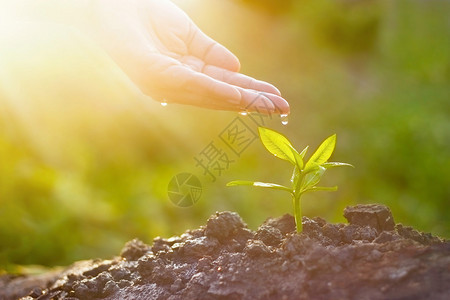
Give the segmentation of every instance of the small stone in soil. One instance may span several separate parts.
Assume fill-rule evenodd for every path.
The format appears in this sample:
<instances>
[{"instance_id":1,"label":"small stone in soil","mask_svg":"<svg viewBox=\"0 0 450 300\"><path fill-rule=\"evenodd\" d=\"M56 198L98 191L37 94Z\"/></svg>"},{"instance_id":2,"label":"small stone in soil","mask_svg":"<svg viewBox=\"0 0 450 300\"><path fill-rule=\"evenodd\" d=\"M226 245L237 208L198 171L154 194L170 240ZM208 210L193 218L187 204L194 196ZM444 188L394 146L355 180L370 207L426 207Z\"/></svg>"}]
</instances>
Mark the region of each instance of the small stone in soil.
<instances>
[{"instance_id":1,"label":"small stone in soil","mask_svg":"<svg viewBox=\"0 0 450 300\"><path fill-rule=\"evenodd\" d=\"M249 256L254 258L256 257L260 257L268 255L272 252L270 250L262 241L258 240L249 240L247 243L246 247L244 248L244 252L246 252Z\"/></svg>"},{"instance_id":2,"label":"small stone in soil","mask_svg":"<svg viewBox=\"0 0 450 300\"><path fill-rule=\"evenodd\" d=\"M263 224L264 225L270 226L276 228L280 231L283 236L287 234L296 230L295 221L294 217L292 215L286 214L282 216L277 218L270 218L266 220Z\"/></svg>"},{"instance_id":3,"label":"small stone in soil","mask_svg":"<svg viewBox=\"0 0 450 300\"><path fill-rule=\"evenodd\" d=\"M206 236L211 237L216 237L219 241L223 242L238 231L238 229L247 227L247 225L243 222L241 218L237 213L233 212L217 212L216 214L208 219L205 231Z\"/></svg>"},{"instance_id":4,"label":"small stone in soil","mask_svg":"<svg viewBox=\"0 0 450 300\"><path fill-rule=\"evenodd\" d=\"M275 227L270 226L263 224L258 229L258 230L256 234L256 238L264 242L266 245L271 246L278 246L280 243L283 237L279 229Z\"/></svg>"},{"instance_id":5,"label":"small stone in soil","mask_svg":"<svg viewBox=\"0 0 450 300\"><path fill-rule=\"evenodd\" d=\"M128 260L136 260L138 259L151 249L150 247L138 239L134 239L126 243L120 254L120 256Z\"/></svg>"},{"instance_id":6,"label":"small stone in soil","mask_svg":"<svg viewBox=\"0 0 450 300\"><path fill-rule=\"evenodd\" d=\"M119 291L120 289L120 288L117 284L117 283L112 280L111 280L107 282L104 289L103 290L103 294L106 296L113 294Z\"/></svg>"},{"instance_id":7,"label":"small stone in soil","mask_svg":"<svg viewBox=\"0 0 450 300\"><path fill-rule=\"evenodd\" d=\"M369 226L375 228L378 232L394 230L395 223L391 212L389 208L383 205L379 204L369 204L365 205L359 205L346 207L344 211L344 217L348 220L350 224L353 224L361 226Z\"/></svg>"}]
</instances>

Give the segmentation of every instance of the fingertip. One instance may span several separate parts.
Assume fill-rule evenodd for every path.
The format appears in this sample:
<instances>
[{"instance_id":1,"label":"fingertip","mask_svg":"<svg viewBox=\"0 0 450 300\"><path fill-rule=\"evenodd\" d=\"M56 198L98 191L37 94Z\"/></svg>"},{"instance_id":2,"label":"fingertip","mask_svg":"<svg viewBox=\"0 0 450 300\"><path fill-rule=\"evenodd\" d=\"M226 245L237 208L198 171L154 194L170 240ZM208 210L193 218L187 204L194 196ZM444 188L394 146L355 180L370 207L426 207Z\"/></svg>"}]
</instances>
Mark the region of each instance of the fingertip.
<instances>
[{"instance_id":1,"label":"fingertip","mask_svg":"<svg viewBox=\"0 0 450 300\"><path fill-rule=\"evenodd\" d=\"M273 85L271 85L272 91L273 91L272 93L277 95L280 96L281 96L281 92L278 88Z\"/></svg>"},{"instance_id":2,"label":"fingertip","mask_svg":"<svg viewBox=\"0 0 450 300\"><path fill-rule=\"evenodd\" d=\"M230 53L230 57L232 57L232 59L230 59L229 68L230 71L235 72L239 72L241 68L241 65L239 59L233 53L228 50Z\"/></svg>"},{"instance_id":3,"label":"fingertip","mask_svg":"<svg viewBox=\"0 0 450 300\"><path fill-rule=\"evenodd\" d=\"M274 113L282 115L286 114L290 114L290 106L288 102L283 98L280 96L274 94L264 93L265 96L273 103L274 107Z\"/></svg>"},{"instance_id":4,"label":"fingertip","mask_svg":"<svg viewBox=\"0 0 450 300\"><path fill-rule=\"evenodd\" d=\"M239 89L242 95L242 104L241 102L242 109L250 112L254 112L266 114L270 114L276 111L276 108L273 102L265 93L261 93L250 90L243 89Z\"/></svg>"},{"instance_id":5,"label":"fingertip","mask_svg":"<svg viewBox=\"0 0 450 300\"><path fill-rule=\"evenodd\" d=\"M274 104L276 107L280 112L280 114L290 114L290 106L288 102L284 99L280 97L279 98L275 105L275 102Z\"/></svg>"}]
</instances>

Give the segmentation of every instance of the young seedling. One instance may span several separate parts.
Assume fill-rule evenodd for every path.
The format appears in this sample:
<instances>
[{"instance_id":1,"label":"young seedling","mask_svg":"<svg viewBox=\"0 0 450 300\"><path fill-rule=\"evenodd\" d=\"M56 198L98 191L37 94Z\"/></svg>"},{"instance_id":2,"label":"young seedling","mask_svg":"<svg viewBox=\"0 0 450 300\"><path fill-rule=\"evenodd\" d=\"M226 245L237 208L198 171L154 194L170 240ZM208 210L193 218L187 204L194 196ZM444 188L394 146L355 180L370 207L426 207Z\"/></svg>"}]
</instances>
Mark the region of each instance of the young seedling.
<instances>
[{"instance_id":1,"label":"young seedling","mask_svg":"<svg viewBox=\"0 0 450 300\"><path fill-rule=\"evenodd\" d=\"M333 167L346 166L353 166L347 163L333 162L328 162L335 148L336 142L336 135L329 136L318 148L305 164L304 159L308 146L299 153L285 136L275 131L263 127L259 127L259 133L261 141L267 150L275 156L291 163L294 167L291 180L292 186L288 187L279 184L248 181L233 181L228 183L227 186L232 186L247 185L284 191L289 192L292 196L295 220L296 224L297 232L302 232L302 223L301 204L300 199L302 195L308 192L321 191L336 191L338 187L321 187L317 186L321 178L326 170Z\"/></svg>"}]
</instances>

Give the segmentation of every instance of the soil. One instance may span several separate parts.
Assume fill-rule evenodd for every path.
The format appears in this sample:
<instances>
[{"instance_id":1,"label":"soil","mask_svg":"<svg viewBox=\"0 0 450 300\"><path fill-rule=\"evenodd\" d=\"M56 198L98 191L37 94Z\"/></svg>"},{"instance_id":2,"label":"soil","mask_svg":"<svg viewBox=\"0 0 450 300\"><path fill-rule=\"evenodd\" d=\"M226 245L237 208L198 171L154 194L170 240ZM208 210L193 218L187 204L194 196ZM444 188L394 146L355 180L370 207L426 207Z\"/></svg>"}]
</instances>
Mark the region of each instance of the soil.
<instances>
[{"instance_id":1,"label":"soil","mask_svg":"<svg viewBox=\"0 0 450 300\"><path fill-rule=\"evenodd\" d=\"M210 217L205 226L168 239L156 238L151 247L138 240L132 240L125 245L120 255L110 260L94 260L78 262L64 270L37 276L17 276L5 275L0 278L0 299L58 299L285 299L450 299L450 242L396 223L387 207L375 204L348 207L343 212L350 224L330 224L320 218L303 218L304 231L300 234L295 233L294 218L289 215L267 220L255 231L249 230L238 214L231 212L220 212Z\"/></svg>"}]
</instances>

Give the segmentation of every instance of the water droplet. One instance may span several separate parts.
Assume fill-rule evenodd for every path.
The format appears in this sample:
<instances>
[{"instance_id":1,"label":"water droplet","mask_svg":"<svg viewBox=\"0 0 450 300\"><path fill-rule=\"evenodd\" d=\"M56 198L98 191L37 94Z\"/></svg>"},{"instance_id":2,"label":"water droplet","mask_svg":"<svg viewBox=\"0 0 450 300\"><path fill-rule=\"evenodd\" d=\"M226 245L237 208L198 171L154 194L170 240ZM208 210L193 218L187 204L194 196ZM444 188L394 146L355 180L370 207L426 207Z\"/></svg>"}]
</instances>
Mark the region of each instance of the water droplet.
<instances>
[{"instance_id":1,"label":"water droplet","mask_svg":"<svg viewBox=\"0 0 450 300\"><path fill-rule=\"evenodd\" d=\"M281 114L280 116L282 125L287 125L289 121L289 115L287 114Z\"/></svg>"},{"instance_id":2,"label":"water droplet","mask_svg":"<svg viewBox=\"0 0 450 300\"><path fill-rule=\"evenodd\" d=\"M161 101L161 106L166 107L167 107L168 104L164 99L162 103Z\"/></svg>"},{"instance_id":3,"label":"water droplet","mask_svg":"<svg viewBox=\"0 0 450 300\"><path fill-rule=\"evenodd\" d=\"M248 112L246 111L242 111L238 113L243 116L247 116L248 114Z\"/></svg>"}]
</instances>

